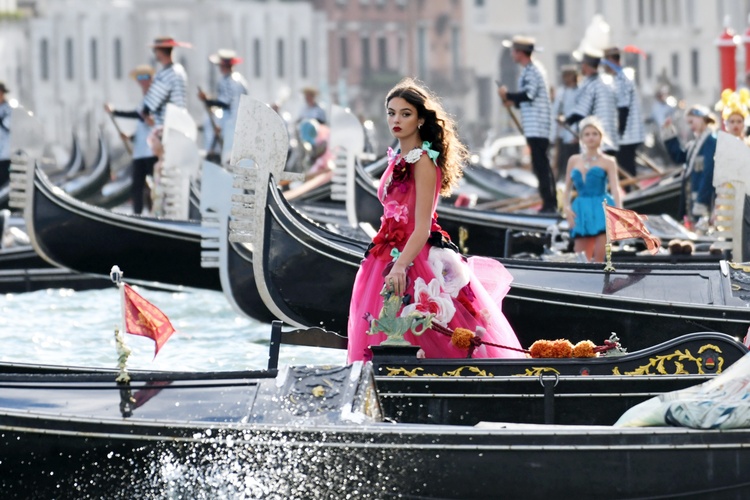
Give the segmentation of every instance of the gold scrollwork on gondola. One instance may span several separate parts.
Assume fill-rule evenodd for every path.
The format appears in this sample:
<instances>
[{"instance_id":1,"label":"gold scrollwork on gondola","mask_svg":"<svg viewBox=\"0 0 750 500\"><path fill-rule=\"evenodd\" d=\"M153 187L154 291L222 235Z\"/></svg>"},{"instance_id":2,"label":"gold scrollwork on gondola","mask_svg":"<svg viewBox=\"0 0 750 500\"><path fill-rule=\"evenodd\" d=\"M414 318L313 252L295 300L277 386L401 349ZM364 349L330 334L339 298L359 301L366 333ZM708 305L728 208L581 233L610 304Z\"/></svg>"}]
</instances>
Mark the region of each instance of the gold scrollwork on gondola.
<instances>
[{"instance_id":1,"label":"gold scrollwork on gondola","mask_svg":"<svg viewBox=\"0 0 750 500\"><path fill-rule=\"evenodd\" d=\"M560 375L560 372L558 370L551 367L532 367L526 369L524 373L518 374L516 376L541 376L539 375L554 373L552 374Z\"/></svg>"},{"instance_id":2,"label":"gold scrollwork on gondola","mask_svg":"<svg viewBox=\"0 0 750 500\"><path fill-rule=\"evenodd\" d=\"M743 271L743 272L750 273L750 265L749 265L742 263L737 263L730 261L729 260L728 264L731 268Z\"/></svg>"},{"instance_id":3,"label":"gold scrollwork on gondola","mask_svg":"<svg viewBox=\"0 0 750 500\"><path fill-rule=\"evenodd\" d=\"M446 371L441 374L431 373L424 373L424 369L420 367L416 367L410 370L403 367L384 367L387 371L386 376L400 376L415 377L420 376L443 377L456 377L465 376L464 370L476 376L492 377L493 373L488 373L487 371L475 366L471 366L465 365L452 370Z\"/></svg>"},{"instance_id":4,"label":"gold scrollwork on gondola","mask_svg":"<svg viewBox=\"0 0 750 500\"><path fill-rule=\"evenodd\" d=\"M612 371L613 375L654 375L707 374L704 370L704 360L701 355L706 351L710 349L718 353L722 352L718 346L711 344L706 344L699 348L698 352L698 356L693 356L688 349L682 350L677 350L670 354L659 355L649 359L649 363L638 367L634 370L621 373L619 367L615 366ZM717 374L722 372L724 361L723 356L716 356L715 363L719 366L715 369L709 371ZM696 371L692 372L688 371L685 367L687 363L694 363ZM669 363L673 363L673 372L668 371Z\"/></svg>"}]
</instances>

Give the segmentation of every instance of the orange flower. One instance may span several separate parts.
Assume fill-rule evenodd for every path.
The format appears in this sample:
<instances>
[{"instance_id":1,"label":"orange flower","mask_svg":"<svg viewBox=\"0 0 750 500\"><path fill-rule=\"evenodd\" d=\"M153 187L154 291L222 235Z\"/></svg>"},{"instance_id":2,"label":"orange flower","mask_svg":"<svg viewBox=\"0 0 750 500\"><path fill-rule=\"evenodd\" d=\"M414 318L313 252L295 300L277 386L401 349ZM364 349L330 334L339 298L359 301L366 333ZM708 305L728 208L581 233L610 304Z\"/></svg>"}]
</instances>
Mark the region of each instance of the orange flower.
<instances>
[{"instance_id":1,"label":"orange flower","mask_svg":"<svg viewBox=\"0 0 750 500\"><path fill-rule=\"evenodd\" d=\"M558 339L553 342L553 358L571 358L573 351L573 344L569 340L565 339Z\"/></svg>"},{"instance_id":2,"label":"orange flower","mask_svg":"<svg viewBox=\"0 0 750 500\"><path fill-rule=\"evenodd\" d=\"M579 342L574 346L573 351L573 357L580 358L587 358L596 357L597 353L594 351L595 345L592 341L588 340L584 340Z\"/></svg>"},{"instance_id":3,"label":"orange flower","mask_svg":"<svg viewBox=\"0 0 750 500\"><path fill-rule=\"evenodd\" d=\"M553 343L548 340L537 340L530 346L529 352L532 358L547 358L552 357L551 354L553 351Z\"/></svg>"},{"instance_id":4,"label":"orange flower","mask_svg":"<svg viewBox=\"0 0 750 500\"><path fill-rule=\"evenodd\" d=\"M456 347L460 349L468 349L471 345L472 339L474 338L474 334L472 331L465 328L459 328L454 329L451 339L451 343Z\"/></svg>"}]
</instances>

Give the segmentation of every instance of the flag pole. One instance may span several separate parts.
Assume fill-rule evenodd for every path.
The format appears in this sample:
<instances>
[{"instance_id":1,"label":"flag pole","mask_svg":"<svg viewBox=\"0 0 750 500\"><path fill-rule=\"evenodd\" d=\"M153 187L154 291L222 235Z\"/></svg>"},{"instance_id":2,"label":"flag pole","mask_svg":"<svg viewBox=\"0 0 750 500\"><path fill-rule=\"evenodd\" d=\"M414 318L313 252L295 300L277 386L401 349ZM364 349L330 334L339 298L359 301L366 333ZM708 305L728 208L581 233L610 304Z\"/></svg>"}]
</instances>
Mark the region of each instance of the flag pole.
<instances>
[{"instance_id":1,"label":"flag pole","mask_svg":"<svg viewBox=\"0 0 750 500\"><path fill-rule=\"evenodd\" d=\"M116 327L114 333L116 344L116 349L118 356L118 365L119 373L116 379L117 383L129 384L130 380L126 365L128 358L132 351L125 343L122 334L126 327L125 314L125 293L122 281L122 273L119 266L115 265L111 268L110 277L113 283L118 287L120 295L121 311L120 325Z\"/></svg>"},{"instance_id":2,"label":"flag pole","mask_svg":"<svg viewBox=\"0 0 750 500\"><path fill-rule=\"evenodd\" d=\"M612 272L616 269L612 266L611 255L611 245L609 228L610 224L608 222L607 203L603 199L602 204L605 217L605 227L606 241L605 248L606 264L604 268L604 272Z\"/></svg>"}]
</instances>

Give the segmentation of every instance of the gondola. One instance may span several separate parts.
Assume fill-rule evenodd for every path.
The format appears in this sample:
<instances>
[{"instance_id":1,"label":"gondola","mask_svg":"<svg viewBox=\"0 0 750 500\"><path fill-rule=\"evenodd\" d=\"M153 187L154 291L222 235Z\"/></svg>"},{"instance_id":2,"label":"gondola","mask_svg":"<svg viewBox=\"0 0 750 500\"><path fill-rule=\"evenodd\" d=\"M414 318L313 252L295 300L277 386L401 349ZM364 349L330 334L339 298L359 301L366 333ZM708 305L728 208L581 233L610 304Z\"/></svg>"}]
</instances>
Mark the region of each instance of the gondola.
<instances>
[{"instance_id":1,"label":"gondola","mask_svg":"<svg viewBox=\"0 0 750 500\"><path fill-rule=\"evenodd\" d=\"M95 196L105 184L109 181L111 172L110 167L109 149L103 136L100 134L98 141L98 151L96 159L90 171L81 172L61 186L64 191L73 197L83 201L88 201Z\"/></svg>"},{"instance_id":2,"label":"gondola","mask_svg":"<svg viewBox=\"0 0 750 500\"><path fill-rule=\"evenodd\" d=\"M733 284L750 281L745 270L731 268L726 261L691 265L619 263L615 272L604 272L602 264L547 263L516 259L499 259L515 278L503 303L503 311L518 335L522 345L528 346L536 339L566 337L575 342L588 339L600 342L614 332L632 349L640 349L697 330L719 331L736 337L744 337L750 325L750 310L741 295L733 295ZM272 171L280 165L264 166L252 172L252 180L237 179L238 184L257 182L252 220L237 220L235 225L247 229L247 233L235 235L235 240L244 241L263 260L228 260L235 265L226 271L233 286L224 288L225 293L242 295L241 282L252 276L263 300L276 317L296 326L318 326L337 331L345 331L352 284L367 243L332 231L303 216L287 203L277 188ZM561 317L567 318L563 329L557 326ZM256 110L258 120L264 120ZM273 126L264 122L266 128Z\"/></svg>"},{"instance_id":3,"label":"gondola","mask_svg":"<svg viewBox=\"0 0 750 500\"><path fill-rule=\"evenodd\" d=\"M24 218L35 252L53 265L91 274L107 275L114 261L129 271L129 278L217 290L220 290L219 277L215 270L201 268L201 239L212 230L201 227L199 221L184 221L150 218L117 213L90 205L75 199L53 186L37 166L27 165L25 189L17 193L17 199L24 204Z\"/></svg>"},{"instance_id":4,"label":"gondola","mask_svg":"<svg viewBox=\"0 0 750 500\"><path fill-rule=\"evenodd\" d=\"M5 495L20 498L73 496L91 498L147 497L169 491L171 495L195 498L216 494L262 497L264 489L284 497L317 498L335 492L366 498L486 498L501 494L513 498L605 495L609 498L660 497L700 493L707 498L741 498L748 485L745 471L750 464L749 430L717 431L669 427L613 428L611 416L621 408L660 392L689 386L711 378L713 374L641 376L566 374L579 360L546 360L540 365L560 374L539 385L539 360L519 360L508 368L495 359L495 366L514 375L439 375L385 380L390 365L404 363L403 356L388 354L378 362L328 367L288 367L242 372L132 372L130 382L116 382L113 370L0 364L0 485ZM714 360L730 364L747 351L718 336L697 336L644 353L591 360L589 366L600 365L608 374L615 368L704 344L723 351ZM555 417L566 424L540 424L539 401L551 398L556 400ZM452 371L465 372L466 360L443 360ZM388 399L399 398L399 404L380 404ZM408 422L414 417L427 423Z\"/></svg>"}]
</instances>

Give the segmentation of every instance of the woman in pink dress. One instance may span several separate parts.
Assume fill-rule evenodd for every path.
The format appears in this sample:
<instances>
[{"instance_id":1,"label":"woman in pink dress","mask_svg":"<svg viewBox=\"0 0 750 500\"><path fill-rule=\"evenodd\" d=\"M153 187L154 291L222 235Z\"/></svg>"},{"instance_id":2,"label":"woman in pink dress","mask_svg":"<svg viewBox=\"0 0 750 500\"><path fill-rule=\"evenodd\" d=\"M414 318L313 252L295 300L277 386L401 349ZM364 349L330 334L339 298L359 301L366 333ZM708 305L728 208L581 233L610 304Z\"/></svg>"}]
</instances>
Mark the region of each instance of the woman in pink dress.
<instances>
[{"instance_id":1,"label":"woman in pink dress","mask_svg":"<svg viewBox=\"0 0 750 500\"><path fill-rule=\"evenodd\" d=\"M448 195L460 178L467 151L456 135L455 124L431 93L411 79L405 79L390 91L385 102L389 130L400 143L397 151L388 150L389 164L380 181L378 196L384 208L380 229L370 245L356 277L351 301L348 328L348 361L370 359L370 345L378 345L387 338L384 333L368 334L371 320L380 314L383 304L382 292L386 286L395 294L404 297L400 317L415 313L434 314L433 322L446 332L460 327L474 332L484 342L471 352L473 357L523 357L524 353L490 345L494 344L520 349L519 341L501 311L501 301L513 279L500 262L480 257L464 258L437 223L436 207L439 195ZM470 350L453 346L450 335L430 329L417 336L408 331L404 336L410 343L420 346L427 358L466 358Z\"/></svg>"}]
</instances>

